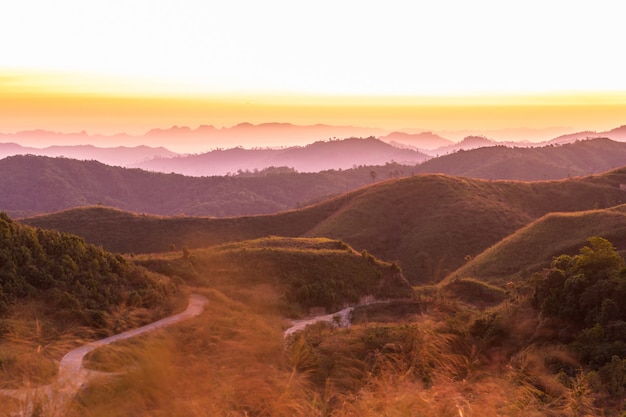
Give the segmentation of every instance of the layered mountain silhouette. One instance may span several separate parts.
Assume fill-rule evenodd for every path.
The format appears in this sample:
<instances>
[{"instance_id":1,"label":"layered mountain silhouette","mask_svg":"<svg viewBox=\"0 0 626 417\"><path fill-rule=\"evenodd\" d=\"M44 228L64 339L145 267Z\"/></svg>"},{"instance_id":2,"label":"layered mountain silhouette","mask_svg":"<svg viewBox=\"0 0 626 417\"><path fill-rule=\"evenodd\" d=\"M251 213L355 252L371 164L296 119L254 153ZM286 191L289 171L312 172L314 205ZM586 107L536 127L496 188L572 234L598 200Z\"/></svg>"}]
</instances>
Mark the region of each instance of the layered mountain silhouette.
<instances>
[{"instance_id":1,"label":"layered mountain silhouette","mask_svg":"<svg viewBox=\"0 0 626 417\"><path fill-rule=\"evenodd\" d=\"M0 159L8 156L19 155L35 155L55 157L65 157L80 160L96 160L109 165L130 166L149 159L171 157L179 155L163 147L156 148L143 145L134 147L121 146L108 148L91 145L81 145L51 146L43 148L28 147L13 143L0 143Z\"/></svg>"},{"instance_id":2,"label":"layered mountain silhouette","mask_svg":"<svg viewBox=\"0 0 626 417\"><path fill-rule=\"evenodd\" d=\"M175 126L165 129L155 128L142 135L134 135L123 133L112 135L89 134L85 132L73 133L65 133L36 130L13 133L0 133L0 142L13 142L28 146L41 147L42 144L73 145L91 144L108 147L149 145L155 147L165 147L179 153L205 152L215 148L254 147L281 147L285 145L302 146L316 141L340 138L355 137L384 136L390 132L385 129L350 126L333 126L320 124L307 126L300 126L287 123L268 123L258 124L242 123L234 126L220 128L209 125L202 125L194 129L186 126Z\"/></svg>"},{"instance_id":3,"label":"layered mountain silhouette","mask_svg":"<svg viewBox=\"0 0 626 417\"><path fill-rule=\"evenodd\" d=\"M85 205L100 204L131 211L165 215L231 216L273 213L294 208L371 183L375 180L407 175L410 168L394 164L372 167L359 167L348 170L332 170L319 173L297 173L287 169L270 169L261 171L253 175L202 177L192 177L175 174L154 173L143 170L109 166L96 161L82 161L66 158L56 158L27 155L0 159L0 211L4 211L13 217L17 217L49 212Z\"/></svg>"},{"instance_id":4,"label":"layered mountain silhouette","mask_svg":"<svg viewBox=\"0 0 626 417\"><path fill-rule=\"evenodd\" d=\"M170 158L158 158L142 162L133 166L152 171L163 172L173 172L196 176L222 175L247 170L261 170L265 168L284 166L292 168L300 172L316 172L333 169L345 169L363 165L381 165L391 162L407 165L414 165L429 159L427 155L415 150L397 148L372 137L363 139L359 138L352 138L341 140L319 141L303 147L290 147L283 149L248 149L238 148L222 150L216 150L198 155L181 156Z\"/></svg>"},{"instance_id":5,"label":"layered mountain silhouette","mask_svg":"<svg viewBox=\"0 0 626 417\"><path fill-rule=\"evenodd\" d=\"M454 144L454 142L431 132L414 133L398 132L393 132L385 136L380 137L381 140L392 144L407 145L419 149L430 150L440 148Z\"/></svg>"},{"instance_id":6,"label":"layered mountain silhouette","mask_svg":"<svg viewBox=\"0 0 626 417\"><path fill-rule=\"evenodd\" d=\"M80 161L72 159L29 156L15 156L0 160L0 210L17 217L62 210L76 206L100 204L130 211L163 215L233 216L274 213L299 207L375 182L425 173L436 173L473 178L519 180L547 180L595 174L626 165L626 144L606 139L594 139L560 146L555 145L538 148L512 148L497 146L457 152L417 164L386 163L379 165L354 165L348 169L334 169L313 173L299 173L289 168L267 168L228 176L196 177L109 166L96 161ZM204 155L156 160L166 163L160 168L168 172L178 169L194 174L206 164L217 164L230 158L250 164L257 163L259 157L267 158L274 157L273 163L299 162L303 167L310 155L329 164L353 162L352 141L371 148L369 155L376 155L376 149L399 151L395 157L400 158L405 152L374 139L318 142L308 147L287 149L283 160L271 150L248 150L240 149L217 151ZM409 150L408 156L420 155Z\"/></svg>"}]
</instances>

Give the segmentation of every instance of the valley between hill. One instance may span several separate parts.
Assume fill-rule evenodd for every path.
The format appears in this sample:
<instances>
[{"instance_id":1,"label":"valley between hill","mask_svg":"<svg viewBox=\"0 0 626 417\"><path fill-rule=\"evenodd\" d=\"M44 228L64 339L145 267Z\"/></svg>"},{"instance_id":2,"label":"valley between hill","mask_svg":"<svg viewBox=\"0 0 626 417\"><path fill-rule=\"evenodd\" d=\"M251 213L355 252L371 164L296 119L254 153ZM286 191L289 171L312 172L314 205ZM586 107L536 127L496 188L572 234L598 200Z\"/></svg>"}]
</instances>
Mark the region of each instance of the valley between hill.
<instances>
[{"instance_id":1,"label":"valley between hill","mask_svg":"<svg viewBox=\"0 0 626 417\"><path fill-rule=\"evenodd\" d=\"M174 416L234 415L339 417L392 415L415 416L618 416L623 413L626 388L626 309L621 305L626 293L626 208L626 167L597 174L547 181L491 180L436 174L424 174L377 179L370 173L369 183L317 203L272 214L224 217L156 216L102 206L83 206L13 221L5 212L0 216L0 361L6 387L13 387L21 381L50 382L56 375L55 359L79 343L148 322L175 308L190 290L210 300L201 316L164 331L95 350L86 360L91 369L123 374L92 380L71 403L67 416L149 416L157 412ZM387 299L388 303L354 307L351 328L339 328L330 323L318 323L284 339L287 320L335 311L368 299ZM536 166L537 153L528 152L510 168ZM486 149L501 170L509 150ZM593 150L614 144L599 139L579 145ZM79 178L85 165L63 160ZM126 176L129 172L98 166L104 171ZM43 158L42 162L55 173L56 162ZM466 168L476 170L479 160L470 158ZM367 174L368 166L350 172Z\"/></svg>"},{"instance_id":2,"label":"valley between hill","mask_svg":"<svg viewBox=\"0 0 626 417\"><path fill-rule=\"evenodd\" d=\"M474 257L519 229L544 215L554 212L574 212L614 206L626 202L626 193L620 185L626 184L626 170L618 169L601 175L554 181L529 182L509 181L492 181L436 175L421 175L379 182L311 206L272 215L225 218L185 217L161 217L135 214L101 207L85 207L24 219L24 223L74 233L111 251L125 253L161 252L184 247L192 249L234 241L259 238L270 235L293 237L328 237L344 241L359 251L365 250L382 259L396 260L412 283L435 283L465 263L467 257Z\"/></svg>"}]
</instances>

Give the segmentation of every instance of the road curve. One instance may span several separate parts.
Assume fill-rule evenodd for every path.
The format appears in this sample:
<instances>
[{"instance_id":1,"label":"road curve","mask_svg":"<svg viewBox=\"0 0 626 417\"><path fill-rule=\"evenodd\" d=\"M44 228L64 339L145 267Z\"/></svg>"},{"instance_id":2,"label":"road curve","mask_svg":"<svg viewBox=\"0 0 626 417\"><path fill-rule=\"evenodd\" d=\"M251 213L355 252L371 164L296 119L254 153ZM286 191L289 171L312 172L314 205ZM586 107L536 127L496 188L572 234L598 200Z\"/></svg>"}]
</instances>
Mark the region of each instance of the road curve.
<instances>
[{"instance_id":1,"label":"road curve","mask_svg":"<svg viewBox=\"0 0 626 417\"><path fill-rule=\"evenodd\" d=\"M52 384L35 388L38 395L33 394L33 388L28 388L12 390L0 390L0 395L6 395L22 400L31 401L35 396L39 399L47 397L48 403L53 403L56 410L64 410L67 403L78 391L92 372L83 367L83 359L90 352L100 347L122 340L130 338L180 322L199 315L203 312L205 304L209 301L204 297L193 293L189 299L189 304L185 311L165 318L141 327L89 343L79 347L67 353L61 360L57 378Z\"/></svg>"}]
</instances>

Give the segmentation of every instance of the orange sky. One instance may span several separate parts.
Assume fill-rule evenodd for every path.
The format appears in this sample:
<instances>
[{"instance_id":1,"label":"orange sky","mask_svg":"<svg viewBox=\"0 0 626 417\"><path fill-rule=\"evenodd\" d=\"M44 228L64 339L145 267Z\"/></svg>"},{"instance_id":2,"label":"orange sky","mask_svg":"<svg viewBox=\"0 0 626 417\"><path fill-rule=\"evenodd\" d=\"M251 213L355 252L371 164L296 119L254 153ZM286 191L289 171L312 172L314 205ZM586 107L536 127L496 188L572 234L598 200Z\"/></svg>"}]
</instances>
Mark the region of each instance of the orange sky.
<instances>
[{"instance_id":1,"label":"orange sky","mask_svg":"<svg viewBox=\"0 0 626 417\"><path fill-rule=\"evenodd\" d=\"M523 2L444 0L433 2L346 0L320 0L311 4L286 0L208 2L200 0L131 0L103 2L60 0L53 2L22 0L4 5L0 39L6 39L0 59L0 132L40 129L69 132L142 134L152 128L208 125L227 127L242 123L284 122L303 125L315 123L442 132L451 139L460 139L458 131L480 133L499 140L500 129L535 129L538 136L525 139L548 139L559 133L586 130L603 131L626 124L626 62L623 58L623 5L618 1L585 2L530 0Z\"/></svg>"},{"instance_id":2,"label":"orange sky","mask_svg":"<svg viewBox=\"0 0 626 417\"><path fill-rule=\"evenodd\" d=\"M418 98L373 96L275 96L243 95L195 97L174 95L78 93L47 91L23 91L5 86L0 97L0 131L7 133L38 128L64 132L86 131L90 133L112 134L122 132L141 134L152 128L167 128L174 125L196 127L203 124L226 127L241 123L285 122L302 125L321 123L325 124L376 127L392 130L408 129L440 131L470 130L489 131L508 128L563 128L564 132L580 130L606 130L626 124L626 94L584 95L564 95L453 97L426 97Z\"/></svg>"}]
</instances>

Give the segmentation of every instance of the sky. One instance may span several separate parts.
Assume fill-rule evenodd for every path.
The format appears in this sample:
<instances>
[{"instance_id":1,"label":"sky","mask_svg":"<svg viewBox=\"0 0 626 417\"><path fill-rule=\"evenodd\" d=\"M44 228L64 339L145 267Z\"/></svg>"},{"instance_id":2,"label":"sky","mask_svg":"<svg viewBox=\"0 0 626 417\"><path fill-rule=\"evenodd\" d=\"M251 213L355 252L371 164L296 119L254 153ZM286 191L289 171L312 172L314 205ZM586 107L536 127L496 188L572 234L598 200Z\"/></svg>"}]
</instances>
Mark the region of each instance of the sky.
<instances>
[{"instance_id":1,"label":"sky","mask_svg":"<svg viewBox=\"0 0 626 417\"><path fill-rule=\"evenodd\" d=\"M260 1L68 0L0 0L2 14L0 28L0 132L40 129L110 134L120 132L139 134L156 127L213 125L222 128L240 123L286 122L305 125L318 123L446 132L478 130L488 133L503 129L526 128L550 131L605 130L626 124L626 64L623 54L623 4L619 1L537 0L522 1L418 1L321 0L314 2L271 0Z\"/></svg>"}]
</instances>

